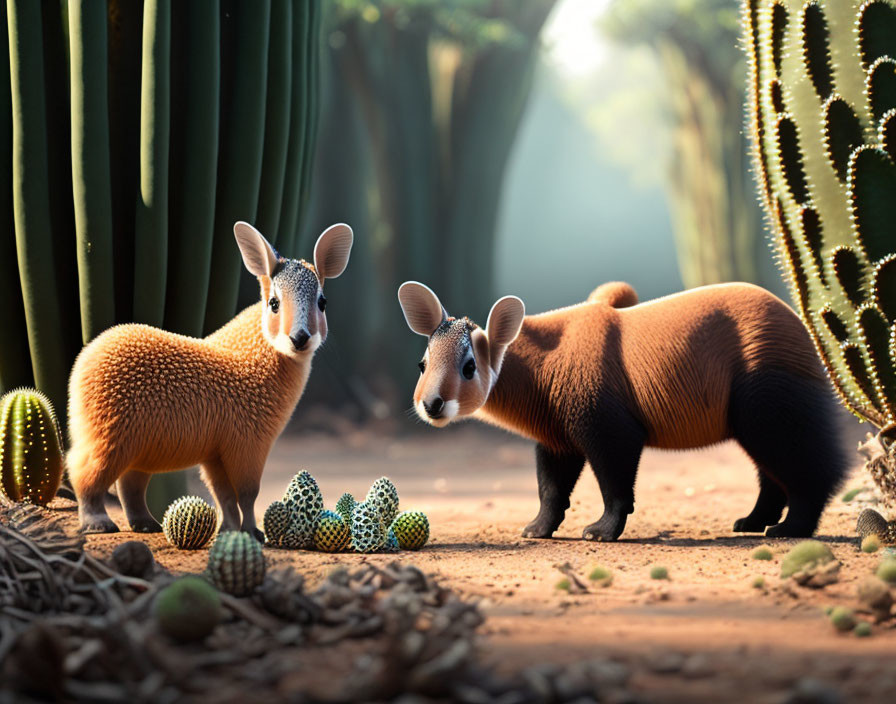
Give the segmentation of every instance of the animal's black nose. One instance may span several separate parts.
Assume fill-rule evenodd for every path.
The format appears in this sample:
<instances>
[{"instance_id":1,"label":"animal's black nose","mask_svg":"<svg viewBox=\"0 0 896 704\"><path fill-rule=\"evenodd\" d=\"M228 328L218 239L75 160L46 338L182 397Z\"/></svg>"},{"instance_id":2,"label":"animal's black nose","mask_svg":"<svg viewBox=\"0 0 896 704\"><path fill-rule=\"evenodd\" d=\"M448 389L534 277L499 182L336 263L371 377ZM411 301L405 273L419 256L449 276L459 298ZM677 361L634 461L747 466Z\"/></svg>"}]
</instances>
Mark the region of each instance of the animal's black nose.
<instances>
[{"instance_id":1,"label":"animal's black nose","mask_svg":"<svg viewBox=\"0 0 896 704\"><path fill-rule=\"evenodd\" d=\"M290 337L294 346L297 350L303 350L307 343L310 338L310 334L306 329L302 329Z\"/></svg>"},{"instance_id":2,"label":"animal's black nose","mask_svg":"<svg viewBox=\"0 0 896 704\"><path fill-rule=\"evenodd\" d=\"M436 397L429 405L424 401L424 408L428 416L433 419L439 417L444 406L444 402L440 397Z\"/></svg>"}]
</instances>

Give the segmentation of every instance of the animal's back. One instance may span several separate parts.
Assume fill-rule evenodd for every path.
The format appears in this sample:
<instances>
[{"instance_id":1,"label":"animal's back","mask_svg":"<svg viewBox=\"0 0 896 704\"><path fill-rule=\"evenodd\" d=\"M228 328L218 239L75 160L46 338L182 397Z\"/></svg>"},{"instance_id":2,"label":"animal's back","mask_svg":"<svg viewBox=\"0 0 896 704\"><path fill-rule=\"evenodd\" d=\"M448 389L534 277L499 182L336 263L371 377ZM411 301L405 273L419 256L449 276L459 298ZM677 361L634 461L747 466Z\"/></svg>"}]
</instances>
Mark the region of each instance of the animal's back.
<instances>
[{"instance_id":1,"label":"animal's back","mask_svg":"<svg viewBox=\"0 0 896 704\"><path fill-rule=\"evenodd\" d=\"M729 407L736 380L774 369L821 385L827 382L809 335L795 313L778 298L763 289L749 284L723 284L698 288L620 310L588 304L566 309L567 327L557 353L576 365L587 364L590 369L582 370L604 394L608 392L625 403L648 430L648 445L669 448L692 448L730 438Z\"/></svg>"}]
</instances>

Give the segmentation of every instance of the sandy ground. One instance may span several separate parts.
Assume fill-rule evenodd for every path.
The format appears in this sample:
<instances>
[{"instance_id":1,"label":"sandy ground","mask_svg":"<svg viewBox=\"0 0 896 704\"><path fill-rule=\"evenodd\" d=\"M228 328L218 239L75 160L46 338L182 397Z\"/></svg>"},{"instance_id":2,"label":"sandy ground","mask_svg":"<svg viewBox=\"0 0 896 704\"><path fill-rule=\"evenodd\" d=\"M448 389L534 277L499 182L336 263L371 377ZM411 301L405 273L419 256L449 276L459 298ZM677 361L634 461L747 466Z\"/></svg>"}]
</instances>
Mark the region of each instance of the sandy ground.
<instances>
[{"instance_id":1,"label":"sandy ground","mask_svg":"<svg viewBox=\"0 0 896 704\"><path fill-rule=\"evenodd\" d=\"M651 702L733 702L838 701L821 699L793 699L792 689L801 678L810 677L838 690L848 702L890 700L896 687L896 629L876 625L870 639L836 633L822 612L824 605L855 605L856 584L875 569L882 556L861 554L853 537L860 502L832 501L818 532L843 563L839 581L819 591L787 586L779 577L781 556L795 542L732 534L733 520L750 512L758 489L749 460L734 443L686 453L644 452L636 490L636 508L620 541L611 545L581 541L581 529L601 515L601 500L596 481L586 465L565 521L553 540L522 539L519 532L538 510L532 443L471 424L441 431L429 430L396 439L369 431L352 431L333 437L320 434L286 435L278 441L269 460L257 507L259 519L268 503L279 498L293 473L307 468L318 480L329 507L346 490L361 498L373 480L387 474L399 487L403 509L425 510L432 524L431 544L420 552L400 554L462 593L480 599L488 619L483 629L482 658L508 670L535 663L565 663L598 655L615 657L633 668L632 689ZM266 550L270 564L292 563L315 581L339 564L392 560L396 557ZM554 565L568 562L586 583L592 565L601 564L613 572L613 584L573 596L555 587L563 576ZM147 538L160 563L175 571L202 571L207 551L178 552L155 534ZM89 547L103 555L132 534L90 537ZM776 556L770 562L753 560L750 553L759 545L770 545ZM651 565L665 565L671 579L658 582L648 577ZM857 465L845 488L871 484ZM765 589L751 586L757 576L765 577Z\"/></svg>"}]
</instances>

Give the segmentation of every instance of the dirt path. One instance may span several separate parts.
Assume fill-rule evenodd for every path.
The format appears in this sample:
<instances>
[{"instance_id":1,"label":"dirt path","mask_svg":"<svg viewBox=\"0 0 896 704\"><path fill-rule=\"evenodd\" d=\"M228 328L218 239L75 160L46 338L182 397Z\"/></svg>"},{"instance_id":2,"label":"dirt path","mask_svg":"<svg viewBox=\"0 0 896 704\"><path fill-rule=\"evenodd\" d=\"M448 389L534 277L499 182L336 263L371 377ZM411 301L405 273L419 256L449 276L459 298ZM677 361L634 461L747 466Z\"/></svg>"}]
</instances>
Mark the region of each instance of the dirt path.
<instances>
[{"instance_id":1,"label":"dirt path","mask_svg":"<svg viewBox=\"0 0 896 704\"><path fill-rule=\"evenodd\" d=\"M432 524L432 542L424 551L399 555L433 573L462 593L480 597L488 617L484 630L483 657L507 670L535 662L558 663L609 654L632 666L632 687L651 702L783 702L801 677L813 677L842 691L845 701L886 701L896 689L896 629L876 626L870 639L836 633L821 611L826 604L854 604L855 584L875 568L881 556L859 553L853 537L858 505L834 499L818 531L843 563L839 582L822 590L788 589L779 578L781 554L795 542L736 536L729 530L735 519L750 512L758 488L748 458L732 443L689 454L647 451L642 460L636 494L636 508L619 543L599 544L580 541L581 529L602 513L598 485L586 466L565 521L553 540L521 539L520 530L537 511L533 450L530 443L472 425L396 439L358 431L335 438L317 435L287 436L278 441L266 471L257 513L280 495L293 474L305 467L317 478L329 506L346 490L362 497L373 480L384 474L392 478L401 493L402 507L425 510ZM271 564L292 563L315 579L339 564L396 559L389 555L324 554L267 550ZM592 564L610 568L614 581L606 588L589 586L588 594L572 595L555 588L562 576L554 566L567 561L586 583ZM148 539L161 563L175 571L201 571L206 552L188 553L171 549L159 535ZM90 537L90 547L103 554L128 535ZM751 559L752 550L767 543L776 554L770 563ZM669 581L651 580L648 572L653 564L668 568ZM869 483L857 469L845 488ZM766 578L763 590L751 585L757 575Z\"/></svg>"}]
</instances>

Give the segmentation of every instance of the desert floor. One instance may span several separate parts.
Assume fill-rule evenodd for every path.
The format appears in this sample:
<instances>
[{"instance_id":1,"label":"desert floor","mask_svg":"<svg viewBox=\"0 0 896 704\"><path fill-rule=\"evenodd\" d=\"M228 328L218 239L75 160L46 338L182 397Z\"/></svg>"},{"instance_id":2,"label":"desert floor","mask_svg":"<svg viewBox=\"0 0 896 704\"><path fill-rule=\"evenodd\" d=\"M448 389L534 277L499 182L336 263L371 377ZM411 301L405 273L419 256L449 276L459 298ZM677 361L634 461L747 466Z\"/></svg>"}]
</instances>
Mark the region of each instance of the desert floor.
<instances>
[{"instance_id":1,"label":"desert floor","mask_svg":"<svg viewBox=\"0 0 896 704\"><path fill-rule=\"evenodd\" d=\"M836 496L825 514L818 533L843 563L838 582L817 591L789 585L779 578L781 557L796 541L732 534L731 524L751 510L757 491L754 470L740 448L730 443L698 451L675 453L647 450L643 456L636 491L636 508L619 543L604 544L581 541L581 529L601 515L601 499L595 479L586 465L564 523L553 540L522 539L519 532L538 510L532 445L509 435L470 424L439 431L427 429L399 438L368 430L351 430L334 437L321 434L285 434L270 456L256 510L260 518L266 505L280 496L292 475L304 467L316 477L329 507L345 490L361 498L374 478L389 476L399 488L403 509L423 509L432 521L431 543L420 552L399 554L466 596L478 598L488 618L482 630L481 658L507 671L534 663L566 663L599 655L618 659L632 668L631 689L648 702L781 702L890 701L896 688L896 627L875 624L871 638L835 632L822 608L837 603L854 607L857 582L874 571L882 556L862 554L853 535L862 497L848 503ZM294 563L313 583L337 565L393 561L394 555L327 554L266 549L270 564ZM202 571L207 551L180 552L167 545L161 534L146 537L160 563L174 572ZM555 566L568 562L589 588L585 594L570 594L555 587L563 576ZM89 549L104 555L132 533L90 537ZM593 564L610 568L614 579L609 587L593 586L586 578ZM871 484L857 463L843 490ZM751 559L752 551L766 544L775 552L772 562ZM648 573L654 564L668 568L669 580L652 580ZM757 575L765 577L765 588L752 586ZM205 490L194 477L197 493Z\"/></svg>"}]
</instances>

